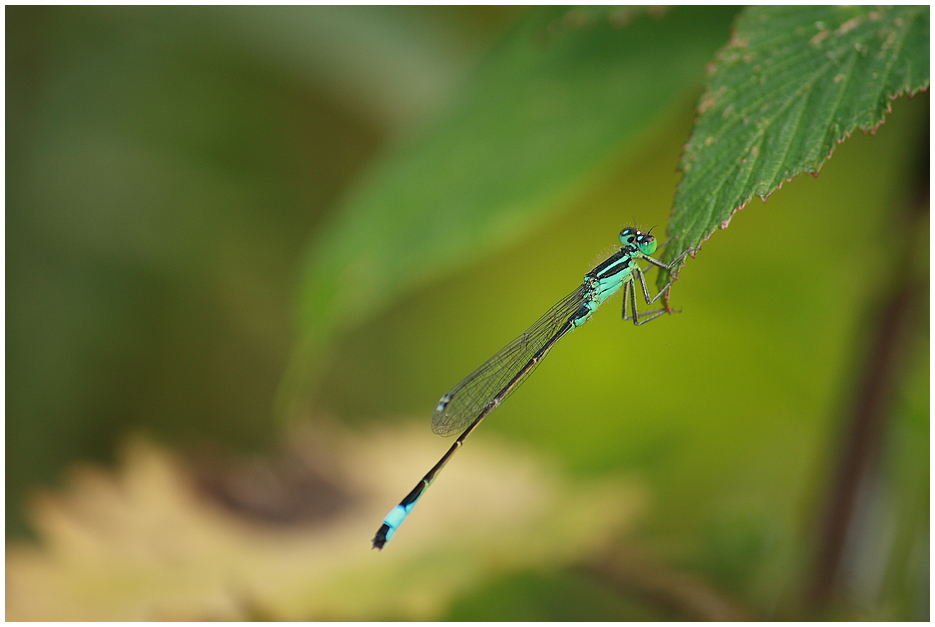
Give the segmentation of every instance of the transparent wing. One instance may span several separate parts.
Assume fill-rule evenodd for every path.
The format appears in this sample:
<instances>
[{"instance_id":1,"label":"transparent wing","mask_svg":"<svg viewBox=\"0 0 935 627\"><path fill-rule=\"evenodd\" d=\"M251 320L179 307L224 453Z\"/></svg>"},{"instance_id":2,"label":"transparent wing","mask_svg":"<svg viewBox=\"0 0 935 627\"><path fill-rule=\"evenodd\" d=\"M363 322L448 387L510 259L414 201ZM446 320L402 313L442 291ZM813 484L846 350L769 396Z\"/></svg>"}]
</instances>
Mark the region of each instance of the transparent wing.
<instances>
[{"instance_id":1,"label":"transparent wing","mask_svg":"<svg viewBox=\"0 0 935 627\"><path fill-rule=\"evenodd\" d=\"M510 395L534 369L535 364L507 389L513 379L540 350L548 351L557 339L556 334L563 334L574 327L568 326L564 331L560 331L590 296L592 290L584 283L554 306L527 330L474 371L442 397L433 414L432 429L437 435L450 436L462 431L486 409L489 403L502 393L501 401Z\"/></svg>"}]
</instances>

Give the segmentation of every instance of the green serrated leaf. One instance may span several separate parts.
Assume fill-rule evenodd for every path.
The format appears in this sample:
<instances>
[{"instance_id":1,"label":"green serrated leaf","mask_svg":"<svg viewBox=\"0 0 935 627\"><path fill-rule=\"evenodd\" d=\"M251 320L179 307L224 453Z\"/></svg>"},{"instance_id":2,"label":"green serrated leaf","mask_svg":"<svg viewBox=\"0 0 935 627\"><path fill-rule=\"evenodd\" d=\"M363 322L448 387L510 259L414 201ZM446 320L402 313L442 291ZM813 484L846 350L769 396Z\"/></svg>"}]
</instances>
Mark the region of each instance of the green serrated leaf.
<instances>
[{"instance_id":1,"label":"green serrated leaf","mask_svg":"<svg viewBox=\"0 0 935 627\"><path fill-rule=\"evenodd\" d=\"M519 238L556 213L624 144L697 84L705 62L724 39L735 8L683 8L661 11L627 8L551 8L538 9L494 51L453 107L426 134L388 153L359 182L311 247L300 295L300 336L280 394L280 414L310 387L331 338L373 314L401 293Z\"/></svg>"},{"instance_id":2,"label":"green serrated leaf","mask_svg":"<svg viewBox=\"0 0 935 627\"><path fill-rule=\"evenodd\" d=\"M884 8L827 6L817 7L750 7L739 16L731 42L720 52L699 106L699 117L679 166L685 174L679 185L668 233L673 243L666 249L665 260L673 259L686 250L695 249L719 227L725 229L732 215L756 195L763 200L783 183L803 172L817 173L834 148L857 128L867 133L883 122L892 98L918 92L929 84L929 6ZM662 272L658 283L663 286L668 279Z\"/></svg>"}]
</instances>

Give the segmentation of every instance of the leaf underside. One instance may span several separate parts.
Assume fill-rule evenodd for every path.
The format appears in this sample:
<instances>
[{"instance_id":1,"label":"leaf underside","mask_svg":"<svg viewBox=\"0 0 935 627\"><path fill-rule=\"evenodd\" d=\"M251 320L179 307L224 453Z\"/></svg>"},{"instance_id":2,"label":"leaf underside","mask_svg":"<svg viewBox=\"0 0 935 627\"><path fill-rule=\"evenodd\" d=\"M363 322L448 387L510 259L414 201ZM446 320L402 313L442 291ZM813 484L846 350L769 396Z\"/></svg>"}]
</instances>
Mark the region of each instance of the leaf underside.
<instances>
[{"instance_id":1,"label":"leaf underside","mask_svg":"<svg viewBox=\"0 0 935 627\"><path fill-rule=\"evenodd\" d=\"M717 228L726 228L732 215L756 195L762 199L802 172L817 173L835 146L858 128L870 132L883 122L892 99L927 88L929 81L929 10L928 6L885 8L825 6L817 7L789 7L750 7L738 17L731 41L719 52L698 107L698 118L679 166L683 172L667 233L671 242L663 257L669 262L684 251L697 249ZM667 273L660 273L659 286L669 280Z\"/></svg>"}]
</instances>

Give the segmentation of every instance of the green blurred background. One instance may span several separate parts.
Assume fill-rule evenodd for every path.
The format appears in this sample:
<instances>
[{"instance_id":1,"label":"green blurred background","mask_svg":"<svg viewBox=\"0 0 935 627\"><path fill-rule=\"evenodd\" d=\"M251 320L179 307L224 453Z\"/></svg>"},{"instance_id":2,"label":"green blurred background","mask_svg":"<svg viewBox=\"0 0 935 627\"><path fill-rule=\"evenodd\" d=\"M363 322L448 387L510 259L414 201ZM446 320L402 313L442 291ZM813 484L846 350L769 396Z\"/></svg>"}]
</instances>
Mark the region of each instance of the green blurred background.
<instances>
[{"instance_id":1,"label":"green blurred background","mask_svg":"<svg viewBox=\"0 0 935 627\"><path fill-rule=\"evenodd\" d=\"M7 403L6 530L12 540L32 533L23 510L33 487L58 485L71 465L84 460L110 461L127 434L140 432L183 451L220 450L233 457L269 452L289 432L287 424L335 420L356 431L428 422L436 398L540 316L613 249L618 231L631 223L663 233L678 177L675 169L704 79L704 66L729 36L734 8L600 15L502 7L221 8L7 7ZM690 574L759 618L928 619L929 480L928 196L919 197L920 146L928 147L928 96L894 101L893 113L875 135L855 135L838 148L819 176L792 180L763 204L755 199L684 268L671 302L684 312L637 329L619 321L618 299L566 340L482 430L537 451L575 482L622 472L646 486L648 510L627 541L673 572ZM491 215L465 204L427 209L451 230L427 234L423 223L358 200L397 172L399 188L428 189L434 181L392 166L398 156L441 145L458 169L459 138L478 132L456 124L509 59L522 33L546 23L530 40L545 48L566 29L598 29L604 38L659 31L663 50L693 24L701 34L673 60L685 73L588 74L585 55L563 57L584 90L633 79L642 89L615 132L595 123L602 150L576 156L577 169L558 163L535 189L517 191L516 212ZM831 602L809 615L804 591L820 550L820 528L842 467L854 407L890 292L906 280L915 294L883 428L870 444L874 459L853 519ZM555 570L492 573L434 618L468 620L684 619L678 609L571 567ZM311 344L296 351L317 298L307 277L356 249L381 246L379 229L339 250L334 233L356 220L397 224L396 245L434 238L425 262L401 263L376 302L344 307ZM549 143L525 150L519 172L586 131L589 118L577 126L548 129ZM282 394L300 396L282 377L307 360L304 402L282 411ZM484 130L509 151L513 128L530 121L498 118ZM477 198L499 192L488 178L476 178ZM498 164L497 172L510 181L513 164ZM640 47L620 48L639 63Z\"/></svg>"}]
</instances>

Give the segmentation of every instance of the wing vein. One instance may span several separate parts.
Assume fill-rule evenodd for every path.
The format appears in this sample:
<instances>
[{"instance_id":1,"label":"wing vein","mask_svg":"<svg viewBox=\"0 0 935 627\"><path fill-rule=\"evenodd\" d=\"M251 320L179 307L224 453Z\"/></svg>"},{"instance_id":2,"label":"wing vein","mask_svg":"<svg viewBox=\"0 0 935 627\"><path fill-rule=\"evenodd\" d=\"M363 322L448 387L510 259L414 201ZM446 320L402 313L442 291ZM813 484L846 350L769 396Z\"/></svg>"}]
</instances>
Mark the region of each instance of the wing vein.
<instances>
[{"instance_id":1,"label":"wing vein","mask_svg":"<svg viewBox=\"0 0 935 627\"><path fill-rule=\"evenodd\" d=\"M591 297L593 291L586 281L554 306L522 334L516 338L459 383L440 399L433 415L432 428L437 435L450 436L463 430L485 411L492 401L502 402L527 378L558 338L553 337L561 331L562 335L575 327L568 325L564 332L560 330ZM527 368L535 356L537 362Z\"/></svg>"}]
</instances>

